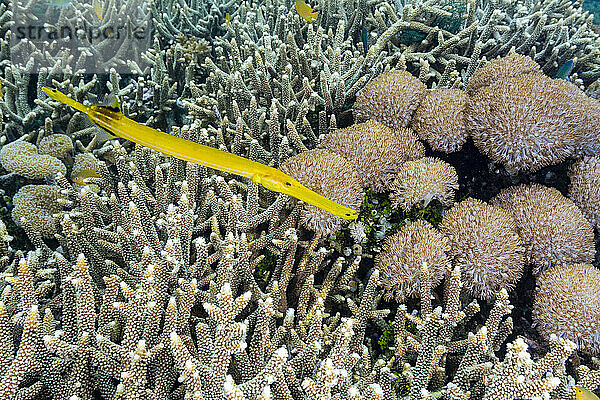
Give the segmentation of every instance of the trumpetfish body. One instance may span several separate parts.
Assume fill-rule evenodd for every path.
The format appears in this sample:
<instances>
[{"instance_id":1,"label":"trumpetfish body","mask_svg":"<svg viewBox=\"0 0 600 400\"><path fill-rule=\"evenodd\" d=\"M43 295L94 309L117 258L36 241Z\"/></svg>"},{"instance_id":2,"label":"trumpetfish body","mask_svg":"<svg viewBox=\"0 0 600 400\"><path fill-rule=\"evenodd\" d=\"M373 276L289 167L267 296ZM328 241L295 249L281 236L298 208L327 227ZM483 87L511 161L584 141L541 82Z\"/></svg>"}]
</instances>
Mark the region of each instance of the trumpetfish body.
<instances>
[{"instance_id":1,"label":"trumpetfish body","mask_svg":"<svg viewBox=\"0 0 600 400\"><path fill-rule=\"evenodd\" d=\"M45 87L41 89L51 98L86 114L94 124L112 134L182 160L199 164L214 169L248 178L270 190L286 194L325 210L344 219L357 219L357 211L337 203L307 188L291 177L277 169L243 157L162 132L134 121L123 115L117 105L95 105L87 106L76 101L55 89Z\"/></svg>"}]
</instances>

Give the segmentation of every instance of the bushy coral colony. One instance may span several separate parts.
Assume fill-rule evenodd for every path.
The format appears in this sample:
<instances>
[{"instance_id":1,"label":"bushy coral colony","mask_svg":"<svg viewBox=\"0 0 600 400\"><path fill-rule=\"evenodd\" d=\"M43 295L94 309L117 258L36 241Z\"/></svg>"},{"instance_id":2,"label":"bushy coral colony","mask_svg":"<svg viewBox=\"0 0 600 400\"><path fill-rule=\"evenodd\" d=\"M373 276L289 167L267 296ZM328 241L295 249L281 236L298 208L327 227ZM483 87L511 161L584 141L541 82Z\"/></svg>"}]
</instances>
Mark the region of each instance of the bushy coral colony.
<instances>
[{"instance_id":1,"label":"bushy coral colony","mask_svg":"<svg viewBox=\"0 0 600 400\"><path fill-rule=\"evenodd\" d=\"M48 1L2 0L0 10L0 400L454 400L581 399L600 389L600 272L597 255L600 223L600 36L581 0L507 1L477 0L252 0ZM327 199L359 212L352 221L263 186L261 182L194 164L118 138L96 126L82 113L46 96L49 86L84 104L109 103L98 116L117 124L120 117L275 168ZM58 33L74 30L82 23L90 33L75 47ZM117 41L111 28L127 23L129 36ZM23 21L37 24L34 30L23 29ZM152 33L142 44L140 31Z\"/></svg>"}]
</instances>

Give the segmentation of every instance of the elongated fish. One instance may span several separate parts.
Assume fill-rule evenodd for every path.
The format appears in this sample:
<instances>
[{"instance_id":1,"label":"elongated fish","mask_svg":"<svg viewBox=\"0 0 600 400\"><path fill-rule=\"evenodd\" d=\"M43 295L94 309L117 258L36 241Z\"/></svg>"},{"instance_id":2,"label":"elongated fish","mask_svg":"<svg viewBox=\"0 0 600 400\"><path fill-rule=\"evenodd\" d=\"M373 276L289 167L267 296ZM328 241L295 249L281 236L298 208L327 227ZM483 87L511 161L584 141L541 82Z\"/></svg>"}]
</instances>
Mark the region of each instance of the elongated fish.
<instances>
[{"instance_id":1,"label":"elongated fish","mask_svg":"<svg viewBox=\"0 0 600 400\"><path fill-rule=\"evenodd\" d=\"M136 122L124 116L116 103L112 105L98 105L86 106L74 100L55 89L44 87L43 91L51 98L86 114L93 123L112 134L185 161L196 163L214 169L248 178L255 182L262 184L267 189L286 194L313 205L344 219L357 219L357 211L337 203L307 188L294 179L279 170L251 160L223 151L168 134Z\"/></svg>"}]
</instances>

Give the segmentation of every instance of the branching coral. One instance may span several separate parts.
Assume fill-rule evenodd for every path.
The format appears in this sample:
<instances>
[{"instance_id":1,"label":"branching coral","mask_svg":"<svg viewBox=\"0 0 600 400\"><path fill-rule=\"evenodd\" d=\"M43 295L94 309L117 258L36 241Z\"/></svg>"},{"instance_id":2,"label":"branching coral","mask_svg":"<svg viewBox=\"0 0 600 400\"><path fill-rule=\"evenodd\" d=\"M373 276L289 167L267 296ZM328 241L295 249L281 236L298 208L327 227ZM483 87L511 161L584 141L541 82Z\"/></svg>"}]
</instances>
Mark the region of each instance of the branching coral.
<instances>
[{"instance_id":1,"label":"branching coral","mask_svg":"<svg viewBox=\"0 0 600 400\"><path fill-rule=\"evenodd\" d=\"M503 208L515 219L517 230L525 249L525 260L527 264L532 264L539 269L544 269L556 264L587 263L591 262L594 256L594 239L593 228L573 202L565 197L556 189L536 184L517 186L502 190L496 197L492 199L492 203Z\"/></svg>"},{"instance_id":2,"label":"branching coral","mask_svg":"<svg viewBox=\"0 0 600 400\"><path fill-rule=\"evenodd\" d=\"M454 200L454 193L458 188L458 176L456 170L449 164L439 159L432 157L425 157L417 160L405 162L399 169L393 181L389 187L391 191L390 198L393 206L398 207L407 212L414 206L427 207L432 200L438 200L443 206L450 206Z\"/></svg>"},{"instance_id":3,"label":"branching coral","mask_svg":"<svg viewBox=\"0 0 600 400\"><path fill-rule=\"evenodd\" d=\"M597 294L600 289L600 270L590 265L582 264L564 264L559 266L555 266L543 272L537 279L535 294L535 299L532 312L536 325L536 329L548 340L554 334L576 343L581 351L596 355L600 354L600 338L598 334L598 327L600 323L600 301Z\"/></svg>"},{"instance_id":4,"label":"branching coral","mask_svg":"<svg viewBox=\"0 0 600 400\"><path fill-rule=\"evenodd\" d=\"M417 159L423 157L425 151L422 145L416 139L410 129L393 130L375 120L363 123L355 124L347 128L339 129L321 138L321 146L340 155L352 163L361 176L362 186L380 192L388 190L391 182L402 164L406 161Z\"/></svg>"},{"instance_id":5,"label":"branching coral","mask_svg":"<svg viewBox=\"0 0 600 400\"><path fill-rule=\"evenodd\" d=\"M560 383L560 378L551 376L552 369L563 364L576 347L574 343L555 336L551 338L552 344L551 351L535 363L527 352L528 346L521 337L508 345L505 360L496 365L489 379L483 400L509 400L517 398L526 399L549 398L551 393ZM550 376L545 375L550 372Z\"/></svg>"},{"instance_id":6,"label":"branching coral","mask_svg":"<svg viewBox=\"0 0 600 400\"><path fill-rule=\"evenodd\" d=\"M449 238L451 242L450 256L454 265L459 267L462 273L462 279L465 289L475 297L483 299L493 298L500 289L511 290L522 276L524 265L524 249L517 233L517 227L511 215L499 207L486 204L478 200L470 198L457 204L444 214L440 228Z\"/></svg>"},{"instance_id":7,"label":"branching coral","mask_svg":"<svg viewBox=\"0 0 600 400\"><path fill-rule=\"evenodd\" d=\"M598 47L598 37L593 28L592 16L581 8L581 4L563 0L525 3L500 3L493 1L410 1L399 0L392 2L380 2L372 4L373 16L366 18L378 33L394 24L400 25L400 33L392 42L396 48L386 61L392 65L399 60L407 65L408 71L417 71L423 82L431 78L443 88L467 82L479 65L487 60L505 56L514 48L516 53L529 55L542 66L543 72L553 77L559 67L570 59L577 58L577 74L590 82L596 79L600 71L597 55Z\"/></svg>"}]
</instances>

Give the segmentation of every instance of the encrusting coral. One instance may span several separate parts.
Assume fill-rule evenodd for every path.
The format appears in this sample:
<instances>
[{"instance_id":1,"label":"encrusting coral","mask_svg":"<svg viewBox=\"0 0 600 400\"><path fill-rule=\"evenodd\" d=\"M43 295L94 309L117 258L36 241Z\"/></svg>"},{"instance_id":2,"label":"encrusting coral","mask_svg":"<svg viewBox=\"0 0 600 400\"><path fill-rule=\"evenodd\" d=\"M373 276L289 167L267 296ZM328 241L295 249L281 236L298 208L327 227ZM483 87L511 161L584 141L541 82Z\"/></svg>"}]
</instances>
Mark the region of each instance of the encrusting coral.
<instances>
[{"instance_id":1,"label":"encrusting coral","mask_svg":"<svg viewBox=\"0 0 600 400\"><path fill-rule=\"evenodd\" d=\"M453 166L435 157L426 157L419 159L405 162L399 169L389 186L391 203L395 207L399 207L405 211L409 211L413 206L427 207L432 200L438 200L443 206L450 207L454 201L454 194L458 187L458 176L456 171Z\"/></svg>"},{"instance_id":2,"label":"encrusting coral","mask_svg":"<svg viewBox=\"0 0 600 400\"><path fill-rule=\"evenodd\" d=\"M50 177L59 173L65 175L67 170L65 165L57 158L50 155L39 154L37 148L34 144L23 141L15 141L3 146L0 150L0 164L7 170L30 179L42 179Z\"/></svg>"},{"instance_id":3,"label":"encrusting coral","mask_svg":"<svg viewBox=\"0 0 600 400\"><path fill-rule=\"evenodd\" d=\"M476 145L480 151L494 161L502 164L510 171L536 171L547 166L557 164L574 154L578 147L577 132L573 127L571 119L577 119L577 108L565 108L565 104L571 103L569 98L571 94L559 80L554 80L541 74L526 74L515 77L500 80L477 91L470 99L467 114L467 124Z\"/></svg>"},{"instance_id":4,"label":"encrusting coral","mask_svg":"<svg viewBox=\"0 0 600 400\"><path fill-rule=\"evenodd\" d=\"M384 295L386 299L394 298L397 302L401 302L408 297L418 297L422 290L421 285L427 280L434 287L438 285L450 267L450 260L448 256L450 252L450 242L447 238L426 221L419 220L404 226L399 232L386 238L382 245L381 252L375 257L375 266L380 272L380 278L381 284L385 291ZM423 281L423 264L427 267L429 277Z\"/></svg>"},{"instance_id":5,"label":"encrusting coral","mask_svg":"<svg viewBox=\"0 0 600 400\"><path fill-rule=\"evenodd\" d=\"M451 249L449 253L453 265L461 269L463 286L472 296L482 299L492 299L500 289L512 290L523 273L525 261L523 244L517 233L517 228L511 215L500 207L487 204L477 199L468 198L456 204L448 211L444 215L439 228L451 241Z\"/></svg>"},{"instance_id":6,"label":"encrusting coral","mask_svg":"<svg viewBox=\"0 0 600 400\"><path fill-rule=\"evenodd\" d=\"M517 230L525 249L525 263L534 265L539 271L558 264L589 263L593 260L595 251L593 226L586 219L582 213L572 201L562 195L557 189L537 184L530 184L511 187L503 190L492 199L491 203L499 206L508 212L515 220Z\"/></svg>"},{"instance_id":7,"label":"encrusting coral","mask_svg":"<svg viewBox=\"0 0 600 400\"><path fill-rule=\"evenodd\" d=\"M584 215L594 226L598 230L600 230L600 158L596 157L584 157L583 159L576 162L570 167L569 172L570 183L568 197L577 205Z\"/></svg>"},{"instance_id":8,"label":"encrusting coral","mask_svg":"<svg viewBox=\"0 0 600 400\"><path fill-rule=\"evenodd\" d=\"M459 151L467 139L469 134L466 127L465 118L466 108L468 101L468 96L465 91L457 89L444 88L429 90L416 110L412 120L412 127L418 135L420 139L426 141L433 151L442 151L448 153Z\"/></svg>"},{"instance_id":9,"label":"encrusting coral","mask_svg":"<svg viewBox=\"0 0 600 400\"><path fill-rule=\"evenodd\" d=\"M536 328L541 335L548 340L554 334L576 343L580 351L594 355L600 355L600 337L597 332L600 324L600 300L598 296L600 289L600 271L591 265L581 264L564 264L551 267L540 274L537 278L532 314L536 324Z\"/></svg>"},{"instance_id":10,"label":"encrusting coral","mask_svg":"<svg viewBox=\"0 0 600 400\"><path fill-rule=\"evenodd\" d=\"M504 57L496 58L487 63L482 67L477 69L469 79L465 89L469 95L474 95L478 90L492 85L497 82L505 80L510 78L528 74L542 74L541 67L531 57L524 55L515 53L511 51L511 53Z\"/></svg>"},{"instance_id":11,"label":"encrusting coral","mask_svg":"<svg viewBox=\"0 0 600 400\"><path fill-rule=\"evenodd\" d=\"M467 126L479 150L494 161L503 164L510 172L525 171L534 172L544 167L557 164L572 156L583 154L595 154L600 148L599 119L600 102L587 96L574 84L564 79L551 79L534 67L535 62L527 57L513 54L491 62L476 72L467 109Z\"/></svg>"},{"instance_id":12,"label":"encrusting coral","mask_svg":"<svg viewBox=\"0 0 600 400\"><path fill-rule=\"evenodd\" d=\"M391 182L403 163L410 160L418 159L424 156L425 150L423 146L409 129L400 129L394 131L388 127L376 121L369 121L364 123L355 124L343 129L339 129L321 138L320 145L330 151L340 155L352 163L361 176L363 188L369 188L377 192L382 192L388 190Z\"/></svg>"},{"instance_id":13,"label":"encrusting coral","mask_svg":"<svg viewBox=\"0 0 600 400\"><path fill-rule=\"evenodd\" d=\"M41 139L38 145L38 153L52 156L64 161L69 158L74 148L72 139L68 135L60 134L51 134L53 135L46 136Z\"/></svg>"},{"instance_id":14,"label":"encrusting coral","mask_svg":"<svg viewBox=\"0 0 600 400\"><path fill-rule=\"evenodd\" d=\"M355 119L361 121L373 119L389 127L394 131L409 127L413 114L426 94L426 86L409 72L404 70L392 70L378 76L357 93L353 109Z\"/></svg>"},{"instance_id":15,"label":"encrusting coral","mask_svg":"<svg viewBox=\"0 0 600 400\"><path fill-rule=\"evenodd\" d=\"M359 209L362 202L362 181L361 176L352 162L337 154L325 149L313 149L288 158L281 166L281 170L295 179L308 188L338 203L353 209ZM335 216L328 212L312 205L306 203L301 212L301 224L322 235L328 235L336 232L341 228L343 221L340 217Z\"/></svg>"},{"instance_id":16,"label":"encrusting coral","mask_svg":"<svg viewBox=\"0 0 600 400\"><path fill-rule=\"evenodd\" d=\"M46 185L26 185L19 189L13 199L14 207L12 211L12 218L16 224L38 232L45 238L53 238L58 231L57 225L58 221L56 214L60 212L63 208L59 200L64 199L59 187Z\"/></svg>"}]
</instances>

